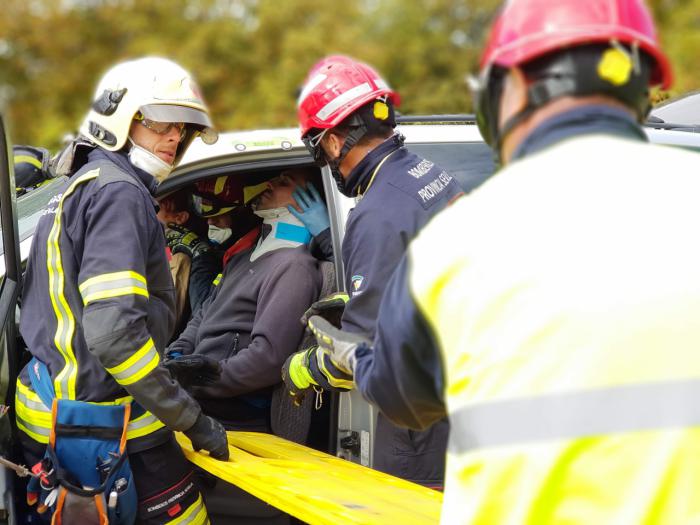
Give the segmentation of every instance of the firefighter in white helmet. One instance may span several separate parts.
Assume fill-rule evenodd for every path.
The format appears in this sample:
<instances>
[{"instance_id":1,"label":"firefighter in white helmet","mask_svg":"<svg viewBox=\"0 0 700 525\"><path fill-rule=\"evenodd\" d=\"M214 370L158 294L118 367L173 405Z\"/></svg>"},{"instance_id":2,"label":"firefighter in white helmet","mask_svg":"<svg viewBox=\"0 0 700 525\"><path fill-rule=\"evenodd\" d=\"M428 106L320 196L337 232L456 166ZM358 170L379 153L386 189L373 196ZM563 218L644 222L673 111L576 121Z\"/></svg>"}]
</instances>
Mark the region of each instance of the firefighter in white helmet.
<instances>
[{"instance_id":1,"label":"firefighter in white helmet","mask_svg":"<svg viewBox=\"0 0 700 525\"><path fill-rule=\"evenodd\" d=\"M228 459L226 436L220 423L202 414L198 404L161 365L161 354L172 332L174 321L174 291L168 268L163 230L156 217L157 204L153 197L158 181L166 178L197 134L207 143L217 139L208 111L190 74L174 62L161 58L149 57L118 64L108 71L100 82L78 138L61 157L58 168L71 175L59 197L49 204L37 227L26 273L20 329L33 360L19 375L17 387L17 423L26 457L33 464L50 461L61 478L59 496L52 496L44 483L39 491L29 493L30 504L39 499L39 510L61 514L63 522L88 523L70 514L75 508L70 502L81 497L103 495L108 512L118 513L122 524L133 519L138 499L138 520L142 523L206 523L208 518L189 465L175 441L172 431L183 431L196 447L223 461ZM120 437L115 450L109 449L110 419L121 408L117 418ZM81 438L80 447L68 447L69 439ZM78 451L82 454L78 460L70 454Z\"/></svg>"}]
</instances>

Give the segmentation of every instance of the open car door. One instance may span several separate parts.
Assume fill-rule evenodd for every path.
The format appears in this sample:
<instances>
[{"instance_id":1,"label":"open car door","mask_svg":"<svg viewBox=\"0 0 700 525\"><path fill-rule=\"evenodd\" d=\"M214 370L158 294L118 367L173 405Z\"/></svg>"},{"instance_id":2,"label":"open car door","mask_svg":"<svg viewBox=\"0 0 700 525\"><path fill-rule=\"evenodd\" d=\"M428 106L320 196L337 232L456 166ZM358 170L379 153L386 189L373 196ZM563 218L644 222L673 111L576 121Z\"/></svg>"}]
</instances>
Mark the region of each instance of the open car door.
<instances>
[{"instance_id":1,"label":"open car door","mask_svg":"<svg viewBox=\"0 0 700 525\"><path fill-rule=\"evenodd\" d=\"M2 245L2 256L0 263L0 405L13 405L18 367L17 330L15 316L18 298L21 286L21 262L19 246L15 182L10 150L10 145L4 118L0 114L0 222ZM0 471L0 523L16 523L13 500L14 473L2 467ZM8 416L3 409L0 413L0 455L12 458L12 425Z\"/></svg>"}]
</instances>

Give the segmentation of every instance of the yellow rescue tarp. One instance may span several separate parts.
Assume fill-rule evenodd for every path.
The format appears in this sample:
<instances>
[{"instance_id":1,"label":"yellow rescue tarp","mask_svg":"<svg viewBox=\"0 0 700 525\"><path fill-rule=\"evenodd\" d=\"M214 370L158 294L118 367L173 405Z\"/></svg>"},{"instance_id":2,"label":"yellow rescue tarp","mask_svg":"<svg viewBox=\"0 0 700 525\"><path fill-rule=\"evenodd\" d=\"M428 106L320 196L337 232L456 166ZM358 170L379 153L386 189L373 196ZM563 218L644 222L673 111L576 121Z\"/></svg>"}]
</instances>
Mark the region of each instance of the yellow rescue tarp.
<instances>
[{"instance_id":1,"label":"yellow rescue tarp","mask_svg":"<svg viewBox=\"0 0 700 525\"><path fill-rule=\"evenodd\" d=\"M188 438L178 432L177 438L186 456L190 461L214 475L237 486L273 506L308 523L315 524L364 524L417 525L438 523L442 501L441 493L268 434L248 432L227 432L231 458L229 462L218 461L203 453L194 452Z\"/></svg>"}]
</instances>

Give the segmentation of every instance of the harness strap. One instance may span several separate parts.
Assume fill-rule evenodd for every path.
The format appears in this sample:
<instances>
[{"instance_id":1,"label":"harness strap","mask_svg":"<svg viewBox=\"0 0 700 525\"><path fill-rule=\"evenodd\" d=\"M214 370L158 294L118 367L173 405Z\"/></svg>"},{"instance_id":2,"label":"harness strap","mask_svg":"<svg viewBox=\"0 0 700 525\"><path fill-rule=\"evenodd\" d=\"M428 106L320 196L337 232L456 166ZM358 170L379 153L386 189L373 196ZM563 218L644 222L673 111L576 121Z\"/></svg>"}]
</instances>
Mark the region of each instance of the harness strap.
<instances>
[{"instance_id":1,"label":"harness strap","mask_svg":"<svg viewBox=\"0 0 700 525\"><path fill-rule=\"evenodd\" d=\"M35 357L33 357L28 366L29 376L32 387L46 407L51 410L55 396L55 389L50 374L46 365ZM142 416L146 413L145 409L135 401L131 403L131 419L135 419Z\"/></svg>"}]
</instances>

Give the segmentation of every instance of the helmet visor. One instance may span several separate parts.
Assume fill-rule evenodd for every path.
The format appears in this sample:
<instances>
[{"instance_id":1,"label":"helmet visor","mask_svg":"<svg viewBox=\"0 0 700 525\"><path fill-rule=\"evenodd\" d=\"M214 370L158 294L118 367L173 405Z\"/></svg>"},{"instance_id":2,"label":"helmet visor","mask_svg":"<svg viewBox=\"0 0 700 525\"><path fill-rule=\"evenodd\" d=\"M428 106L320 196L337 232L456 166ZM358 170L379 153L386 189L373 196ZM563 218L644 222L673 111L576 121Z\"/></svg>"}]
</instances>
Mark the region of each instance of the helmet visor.
<instances>
[{"instance_id":1,"label":"helmet visor","mask_svg":"<svg viewBox=\"0 0 700 525\"><path fill-rule=\"evenodd\" d=\"M144 117L152 121L165 122L183 122L197 127L203 141L207 144L214 144L218 139L218 134L214 128L208 114L200 110L184 106L168 104L150 104L141 107L140 110Z\"/></svg>"}]
</instances>

